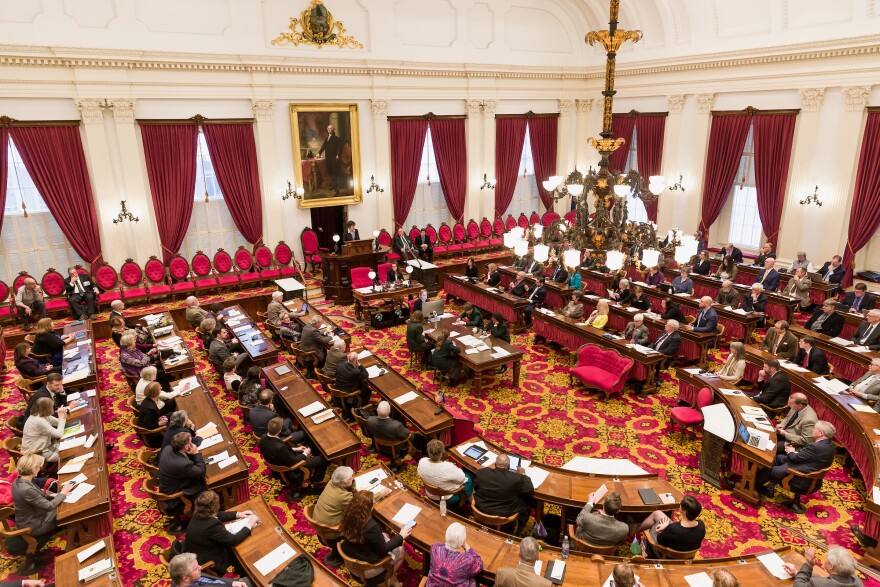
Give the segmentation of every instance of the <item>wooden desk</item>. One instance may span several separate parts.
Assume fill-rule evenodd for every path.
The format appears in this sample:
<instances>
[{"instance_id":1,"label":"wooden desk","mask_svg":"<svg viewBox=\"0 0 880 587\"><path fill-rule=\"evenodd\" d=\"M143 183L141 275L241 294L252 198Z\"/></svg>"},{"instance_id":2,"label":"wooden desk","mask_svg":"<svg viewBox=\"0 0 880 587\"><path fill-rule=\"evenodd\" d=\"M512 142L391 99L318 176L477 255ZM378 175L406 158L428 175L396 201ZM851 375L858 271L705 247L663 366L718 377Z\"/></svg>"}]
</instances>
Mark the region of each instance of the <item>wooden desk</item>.
<instances>
[{"instance_id":1,"label":"wooden desk","mask_svg":"<svg viewBox=\"0 0 880 587\"><path fill-rule=\"evenodd\" d=\"M593 292L603 297L607 296L607 290L610 289L614 278L611 274L607 274L597 271L580 268L578 270L582 278L582 288L585 292Z\"/></svg>"},{"instance_id":2,"label":"wooden desk","mask_svg":"<svg viewBox=\"0 0 880 587\"><path fill-rule=\"evenodd\" d=\"M556 505L562 509L562 520L574 519L587 501L587 496L605 483L608 491L618 491L621 497L621 512L629 514L642 514L646 516L656 510L671 512L678 508L683 494L667 481L650 474L621 477L613 475L602 475L590 474L539 464L531 464L550 473L532 495L538 503L535 514L541 519L545 504ZM480 441L484 442L487 448L497 454L511 454L501 447L479 437L474 437L464 444L449 448L448 456L459 465L474 474L485 466L464 455L457 448ZM675 501L669 504L645 505L639 496L638 489L652 488L658 494L671 493Z\"/></svg>"},{"instance_id":3,"label":"wooden desk","mask_svg":"<svg viewBox=\"0 0 880 587\"><path fill-rule=\"evenodd\" d=\"M500 267L512 263L515 257L508 248L503 251L498 251L476 255L475 260L480 270L480 275L484 275L488 270L488 263L494 263ZM435 263L438 267L438 280L439 274L452 275L464 274L467 262L467 257L449 258L439 258L435 254Z\"/></svg>"},{"instance_id":4,"label":"wooden desk","mask_svg":"<svg viewBox=\"0 0 880 587\"><path fill-rule=\"evenodd\" d=\"M91 320L85 320L65 325L63 329L63 336L74 335L80 336L64 346L64 352L77 348L80 353L79 357L71 360L62 360L62 367L63 383L66 390L73 391L95 388L97 384L96 356L94 336L91 327ZM81 371L86 371L86 376L78 377L79 372L72 371L77 368ZM70 369L71 375L65 375Z\"/></svg>"},{"instance_id":5,"label":"wooden desk","mask_svg":"<svg viewBox=\"0 0 880 587\"><path fill-rule=\"evenodd\" d=\"M811 281L810 293L810 301L814 304L821 305L825 300L838 294L839 288L837 284L823 282ZM755 282L760 271L763 267L750 264L737 264L737 274L734 280L734 283L745 285L749 287ZM778 290L783 291L787 285L793 274L783 272L776 268L780 273L780 284ZM720 265L720 259L712 259L710 261L713 273L717 271Z\"/></svg>"},{"instance_id":6,"label":"wooden desk","mask_svg":"<svg viewBox=\"0 0 880 587\"><path fill-rule=\"evenodd\" d=\"M58 526L67 526L67 540L68 548L89 543L112 534L112 520L110 502L109 473L106 463L106 447L103 434L103 427L97 392L93 397L88 398L89 404L68 415L67 426L71 425L78 421L83 425L83 431L76 436L89 437L93 434L97 437L90 448L81 446L65 450L60 452L59 464L62 468L70 459L89 453L93 453L78 473L59 475L59 485L81 474L87 475L87 482L96 487L75 502L64 501L58 506L57 517Z\"/></svg>"},{"instance_id":7,"label":"wooden desk","mask_svg":"<svg viewBox=\"0 0 880 587\"><path fill-rule=\"evenodd\" d=\"M852 339L861 323L865 321L865 316L860 313L837 311L837 314L844 319L844 325L839 335L839 337L847 339Z\"/></svg>"},{"instance_id":8,"label":"wooden desk","mask_svg":"<svg viewBox=\"0 0 880 587\"><path fill-rule=\"evenodd\" d=\"M328 585L345 586L349 585L339 578L305 550L281 524L263 498L255 497L229 510L240 511L250 510L259 517L261 523L253 528L250 536L233 548L236 556L246 570L254 585L261 587L268 587L272 579L297 556L304 556L309 559L314 570L313 587L323 587ZM265 575L258 570L256 564L262 558L285 544L297 554Z\"/></svg>"},{"instance_id":9,"label":"wooden desk","mask_svg":"<svg viewBox=\"0 0 880 587\"><path fill-rule=\"evenodd\" d=\"M536 335L542 336L549 341L556 342L576 353L583 344L594 344L615 350L624 356L635 361L628 377L643 381L642 393L646 394L655 391L657 387L655 375L656 365L664 360L666 356L659 353L654 353L647 355L627 346L629 341L623 339L615 340L603 338L605 331L588 326L578 326L586 318L576 319L569 318L560 314L549 315L536 310L533 314L533 319Z\"/></svg>"},{"instance_id":10,"label":"wooden desk","mask_svg":"<svg viewBox=\"0 0 880 587\"><path fill-rule=\"evenodd\" d=\"M80 563L76 555L89 548L99 541L97 540L73 550L69 550L55 558L55 587L123 587L124 585L120 576L117 558L112 537L103 538L106 547ZM79 571L105 558L110 558L113 564L114 570L86 582L78 581Z\"/></svg>"},{"instance_id":11,"label":"wooden desk","mask_svg":"<svg viewBox=\"0 0 880 587\"><path fill-rule=\"evenodd\" d=\"M565 284L550 281L549 278L545 280L545 285L547 292L544 305L551 308L560 308L566 305L570 299L574 289ZM508 290L511 283L515 282L519 270L512 267L500 267L499 272L501 276L501 284ZM530 275L526 278L529 283L534 283L536 278Z\"/></svg>"},{"instance_id":12,"label":"wooden desk","mask_svg":"<svg viewBox=\"0 0 880 587\"><path fill-rule=\"evenodd\" d=\"M826 353L828 362L833 368L835 376L851 381L855 380L864 375L873 358L880 358L880 352L872 351L861 353L853 351L850 346L844 346L831 342L831 338L823 334L814 332L798 325L792 325L790 329L799 339L808 334L815 339L815 346L821 349Z\"/></svg>"},{"instance_id":13,"label":"wooden desk","mask_svg":"<svg viewBox=\"0 0 880 587\"><path fill-rule=\"evenodd\" d=\"M421 283L414 281L408 281L409 285L399 285L387 283L375 288L369 287L354 289L352 290L355 306L355 315L358 320L365 321L365 313L367 320L369 317L368 307L372 303L378 301L386 301L401 300L405 303L408 296L419 294L423 287Z\"/></svg>"},{"instance_id":14,"label":"wooden desk","mask_svg":"<svg viewBox=\"0 0 880 587\"><path fill-rule=\"evenodd\" d=\"M180 331L176 325L170 312L165 311L157 314L162 316L162 319L150 325L144 317L139 319L149 326L148 327L152 334L154 339L161 347L164 341L172 340L176 337L181 339L181 342L169 347L175 350L181 350L185 352L185 357L176 361L169 363L168 359L160 359L162 366L166 373L174 380L190 376L195 374L195 362L191 353L182 338ZM155 331L171 325L172 329L168 334L160 337L155 335Z\"/></svg>"},{"instance_id":15,"label":"wooden desk","mask_svg":"<svg viewBox=\"0 0 880 587\"><path fill-rule=\"evenodd\" d=\"M331 299L336 303L342 305L349 305L353 303L354 299L352 295L351 278L351 269L361 267L368 267L376 271L378 263L391 251L390 247L380 246L378 251L373 251L369 246L366 251L347 252L347 247L343 245L342 254L321 252L322 264L322 289L326 298Z\"/></svg>"},{"instance_id":16,"label":"wooden desk","mask_svg":"<svg viewBox=\"0 0 880 587\"><path fill-rule=\"evenodd\" d=\"M369 383L372 388L391 404L392 410L414 425L422 435L428 438L436 437L443 441L445 446L451 442L451 430L454 424L452 415L426 393L422 391L421 386L414 384L396 371L376 355L372 354L360 360L360 364L366 368L375 365L387 371L383 376L370 378ZM413 390L419 397L403 404L398 404L395 399Z\"/></svg>"},{"instance_id":17,"label":"wooden desk","mask_svg":"<svg viewBox=\"0 0 880 587\"><path fill-rule=\"evenodd\" d=\"M521 364L524 352L518 347L493 337L481 339L490 349L471 354L465 352L468 347L463 344L459 344L459 336L467 334L478 337L484 333L480 328L475 336L471 328L453 323L459 319L454 317L431 323L431 328L425 333L425 337L432 345L436 345L438 330L442 328L450 332L456 332L460 335L449 339L462 351L457 355L457 359L466 367L474 372L473 389L479 398L482 393L482 384L483 374L487 372L491 375L504 364L513 363L512 375L514 387L518 389L521 369ZM495 359L491 356L497 349L504 349L509 355Z\"/></svg>"},{"instance_id":18,"label":"wooden desk","mask_svg":"<svg viewBox=\"0 0 880 587\"><path fill-rule=\"evenodd\" d=\"M221 413L212 398L210 390L204 382L202 375L198 375L181 381L178 385L186 385L192 392L188 395L177 396L176 401L178 409L186 410L197 431L209 423L214 423L222 438L221 442L200 451L204 459L227 450L229 455L238 457L236 463L221 469L218 463L207 464L206 481L208 488L217 492L221 499L221 509L228 509L248 499L248 464L243 458L233 437Z\"/></svg>"},{"instance_id":19,"label":"wooden desk","mask_svg":"<svg viewBox=\"0 0 880 587\"><path fill-rule=\"evenodd\" d=\"M360 468L360 454L361 444L357 436L347 424L338 417L316 424L311 417L304 417L298 410L315 402L321 403L323 407L321 411L331 407L288 359L283 363L263 368L263 374L269 385L281 399L300 424L301 429L309 436L327 461L337 461L350 467L355 471ZM290 370L286 373L278 375L278 368L283 371L285 367Z\"/></svg>"},{"instance_id":20,"label":"wooden desk","mask_svg":"<svg viewBox=\"0 0 880 587\"><path fill-rule=\"evenodd\" d=\"M237 304L224 309L220 314L219 318L238 340L255 365L269 364L277 361L279 350L266 334L259 330L256 324L244 310ZM241 338L235 331L244 332L248 326L259 332L258 340L252 340L250 335Z\"/></svg>"},{"instance_id":21,"label":"wooden desk","mask_svg":"<svg viewBox=\"0 0 880 587\"><path fill-rule=\"evenodd\" d=\"M339 326L331 319L327 317L310 303L307 308L307 313L302 316L296 316L295 318L300 325L304 326L309 323L312 318L316 316L320 318L322 324L327 324L333 332L337 334L346 344L346 352L349 351L351 343L351 335ZM300 314L304 300L299 299L284 302L285 307L292 312Z\"/></svg>"},{"instance_id":22,"label":"wooden desk","mask_svg":"<svg viewBox=\"0 0 880 587\"><path fill-rule=\"evenodd\" d=\"M472 283L457 276L443 275L443 288L447 295L452 295L470 302L482 310L501 315L508 322L511 333L517 333L526 329L523 310L528 304L527 300L508 293L503 293L488 286L483 282Z\"/></svg>"},{"instance_id":23,"label":"wooden desk","mask_svg":"<svg viewBox=\"0 0 880 587\"><path fill-rule=\"evenodd\" d=\"M799 307L799 299L775 292L768 292L763 292L767 297L767 303L765 307L765 314L775 320L785 320L792 324L794 310ZM696 297L709 296L714 300L717 296L723 280L706 276L691 274L690 276L693 282L693 292ZM751 284L747 285L733 283L740 294L740 298L751 293ZM664 270L669 282L680 274L677 270L668 269Z\"/></svg>"}]
</instances>

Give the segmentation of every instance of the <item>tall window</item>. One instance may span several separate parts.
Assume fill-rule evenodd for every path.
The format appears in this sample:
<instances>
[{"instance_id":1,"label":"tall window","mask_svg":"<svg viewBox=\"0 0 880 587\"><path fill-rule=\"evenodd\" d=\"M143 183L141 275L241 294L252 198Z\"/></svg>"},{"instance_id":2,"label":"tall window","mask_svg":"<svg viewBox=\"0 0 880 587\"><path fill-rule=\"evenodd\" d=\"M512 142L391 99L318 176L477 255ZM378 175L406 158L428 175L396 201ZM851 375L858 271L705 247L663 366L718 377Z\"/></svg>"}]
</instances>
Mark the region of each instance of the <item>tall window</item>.
<instances>
[{"instance_id":1,"label":"tall window","mask_svg":"<svg viewBox=\"0 0 880 587\"><path fill-rule=\"evenodd\" d=\"M728 203L731 207L730 212L729 241L733 244L755 249L759 248L761 244L762 228L758 211L757 194L755 183L753 128L751 126L745 145L736 177Z\"/></svg>"},{"instance_id":2,"label":"tall window","mask_svg":"<svg viewBox=\"0 0 880 587\"><path fill-rule=\"evenodd\" d=\"M235 226L218 184L204 136L200 129L198 138L197 161L197 172L194 196L194 203L191 220L179 253L189 261L200 250L212 258L218 248L223 248L232 256L239 245L247 245L246 241Z\"/></svg>"},{"instance_id":3,"label":"tall window","mask_svg":"<svg viewBox=\"0 0 880 587\"><path fill-rule=\"evenodd\" d=\"M532 211L540 212L541 206L540 195L538 190L531 150L530 135L527 125L517 181L509 210L517 217L521 211L529 216Z\"/></svg>"},{"instance_id":4,"label":"tall window","mask_svg":"<svg viewBox=\"0 0 880 587\"><path fill-rule=\"evenodd\" d=\"M7 149L8 165L7 189L0 248L0 278L10 286L20 271L26 271L39 281L48 268L53 268L65 275L67 268L77 264L87 266L72 248L43 200L26 169L11 137L6 145L1 146Z\"/></svg>"},{"instance_id":5,"label":"tall window","mask_svg":"<svg viewBox=\"0 0 880 587\"><path fill-rule=\"evenodd\" d=\"M640 198L627 197L627 204L628 220L633 222L646 223L648 222L647 212L643 202ZM632 170L638 171L637 162L637 131L633 127L632 137L629 145L627 158L624 169L624 174Z\"/></svg>"},{"instance_id":6,"label":"tall window","mask_svg":"<svg viewBox=\"0 0 880 587\"><path fill-rule=\"evenodd\" d=\"M439 175L429 127L423 149L418 181L411 209L407 218L406 225L407 232L412 225L423 228L430 224L437 230L443 222L451 222L451 216L445 201L439 179Z\"/></svg>"}]
</instances>

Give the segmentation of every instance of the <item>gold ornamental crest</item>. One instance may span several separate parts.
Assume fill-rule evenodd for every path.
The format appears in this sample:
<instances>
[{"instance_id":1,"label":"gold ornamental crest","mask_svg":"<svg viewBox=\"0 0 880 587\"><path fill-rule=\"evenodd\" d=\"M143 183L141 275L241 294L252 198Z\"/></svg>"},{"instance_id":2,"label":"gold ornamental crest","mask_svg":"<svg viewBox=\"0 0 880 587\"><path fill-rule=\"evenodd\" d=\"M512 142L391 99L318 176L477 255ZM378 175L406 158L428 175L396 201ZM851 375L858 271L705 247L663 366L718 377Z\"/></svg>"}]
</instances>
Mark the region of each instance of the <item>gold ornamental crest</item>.
<instances>
[{"instance_id":1,"label":"gold ornamental crest","mask_svg":"<svg viewBox=\"0 0 880 587\"><path fill-rule=\"evenodd\" d=\"M322 0L312 0L310 6L301 12L299 20L291 16L289 26L290 32L282 33L272 41L273 45L283 46L292 43L297 46L302 43L316 46L320 48L326 45L335 45L339 47L363 48L362 44L349 35L345 35L346 30L341 20L337 21L323 4Z\"/></svg>"}]
</instances>

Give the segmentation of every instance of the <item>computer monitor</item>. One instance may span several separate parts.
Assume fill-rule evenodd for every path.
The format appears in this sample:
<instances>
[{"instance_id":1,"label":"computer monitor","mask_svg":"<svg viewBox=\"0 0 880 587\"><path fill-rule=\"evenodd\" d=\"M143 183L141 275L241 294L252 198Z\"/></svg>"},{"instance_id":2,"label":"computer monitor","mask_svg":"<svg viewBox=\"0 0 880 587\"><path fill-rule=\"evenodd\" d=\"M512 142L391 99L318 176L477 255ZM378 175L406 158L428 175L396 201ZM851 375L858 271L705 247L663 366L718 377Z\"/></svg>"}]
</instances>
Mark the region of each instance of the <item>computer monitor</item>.
<instances>
[{"instance_id":1,"label":"computer monitor","mask_svg":"<svg viewBox=\"0 0 880 587\"><path fill-rule=\"evenodd\" d=\"M442 315L444 312L444 302L441 298L440 300L434 300L423 302L422 307L422 312L426 320L428 320L434 317Z\"/></svg>"}]
</instances>

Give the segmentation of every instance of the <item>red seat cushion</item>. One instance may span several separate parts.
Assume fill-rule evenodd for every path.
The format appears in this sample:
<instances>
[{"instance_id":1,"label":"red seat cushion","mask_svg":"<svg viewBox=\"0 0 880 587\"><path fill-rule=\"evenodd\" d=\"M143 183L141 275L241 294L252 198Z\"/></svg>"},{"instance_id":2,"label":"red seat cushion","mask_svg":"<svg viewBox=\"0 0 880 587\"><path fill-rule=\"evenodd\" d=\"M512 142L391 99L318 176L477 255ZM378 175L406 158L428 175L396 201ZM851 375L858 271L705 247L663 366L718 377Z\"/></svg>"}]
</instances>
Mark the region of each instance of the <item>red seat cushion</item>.
<instances>
[{"instance_id":1,"label":"red seat cushion","mask_svg":"<svg viewBox=\"0 0 880 587\"><path fill-rule=\"evenodd\" d=\"M448 245L448 251L452 252L453 251L458 251L462 250L462 245L456 244L452 245Z\"/></svg>"},{"instance_id":2,"label":"red seat cushion","mask_svg":"<svg viewBox=\"0 0 880 587\"><path fill-rule=\"evenodd\" d=\"M390 252L389 252L387 256L388 260L390 261L394 261L400 259L400 255L396 253Z\"/></svg>"},{"instance_id":3,"label":"red seat cushion","mask_svg":"<svg viewBox=\"0 0 880 587\"><path fill-rule=\"evenodd\" d=\"M438 246L433 248L435 253L440 253L447 252L448 248L445 246ZM389 258L390 260L390 256L389 254Z\"/></svg>"},{"instance_id":4,"label":"red seat cushion","mask_svg":"<svg viewBox=\"0 0 880 587\"><path fill-rule=\"evenodd\" d=\"M0 317L7 317L11 315L11 309L8 307L0 307Z\"/></svg>"},{"instance_id":5,"label":"red seat cushion","mask_svg":"<svg viewBox=\"0 0 880 587\"><path fill-rule=\"evenodd\" d=\"M481 241L477 241L476 245L479 247L486 247L490 246L490 241L488 240L479 240Z\"/></svg>"},{"instance_id":6,"label":"red seat cushion","mask_svg":"<svg viewBox=\"0 0 880 587\"><path fill-rule=\"evenodd\" d=\"M147 295L147 290L144 288L135 288L133 289L128 289L123 291L123 297L126 299L144 297Z\"/></svg>"},{"instance_id":7,"label":"red seat cushion","mask_svg":"<svg viewBox=\"0 0 880 587\"><path fill-rule=\"evenodd\" d=\"M261 275L257 271L253 273L244 273L239 275L241 281L246 282L251 282L261 280Z\"/></svg>"},{"instance_id":8,"label":"red seat cushion","mask_svg":"<svg viewBox=\"0 0 880 587\"><path fill-rule=\"evenodd\" d=\"M492 246L502 245L503 243L503 239L490 239L488 243Z\"/></svg>"},{"instance_id":9,"label":"red seat cushion","mask_svg":"<svg viewBox=\"0 0 880 587\"><path fill-rule=\"evenodd\" d=\"M463 249L474 249L476 248L476 244L472 243L465 243L461 245L462 250Z\"/></svg>"},{"instance_id":10,"label":"red seat cushion","mask_svg":"<svg viewBox=\"0 0 880 587\"><path fill-rule=\"evenodd\" d=\"M609 372L597 367L588 366L571 368L571 374L582 381L586 385L590 387L595 387L604 390L614 390L616 384L620 378L620 376Z\"/></svg>"},{"instance_id":11,"label":"red seat cushion","mask_svg":"<svg viewBox=\"0 0 880 587\"><path fill-rule=\"evenodd\" d=\"M167 285L154 285L149 288L150 290L150 294L159 295L166 294L171 291L171 287Z\"/></svg>"},{"instance_id":12,"label":"red seat cushion","mask_svg":"<svg viewBox=\"0 0 880 587\"><path fill-rule=\"evenodd\" d=\"M201 288L208 288L216 286L218 283L214 277L209 279L197 279L195 282L196 287Z\"/></svg>"},{"instance_id":13,"label":"red seat cushion","mask_svg":"<svg viewBox=\"0 0 880 587\"><path fill-rule=\"evenodd\" d=\"M219 277L219 282L221 285L225 285L238 283L239 280L237 276L233 275L223 276Z\"/></svg>"},{"instance_id":14,"label":"red seat cushion","mask_svg":"<svg viewBox=\"0 0 880 587\"><path fill-rule=\"evenodd\" d=\"M261 275L263 279L275 279L281 276L281 270L275 269L270 270L266 270L262 271Z\"/></svg>"},{"instance_id":15,"label":"red seat cushion","mask_svg":"<svg viewBox=\"0 0 880 587\"><path fill-rule=\"evenodd\" d=\"M99 294L98 299L99 303L109 302L121 299L122 296L118 291L114 290Z\"/></svg>"},{"instance_id":16,"label":"red seat cushion","mask_svg":"<svg viewBox=\"0 0 880 587\"><path fill-rule=\"evenodd\" d=\"M280 271L280 273L282 277L287 276L291 276L296 275L297 272L295 267L282 267Z\"/></svg>"},{"instance_id":17,"label":"red seat cushion","mask_svg":"<svg viewBox=\"0 0 880 587\"><path fill-rule=\"evenodd\" d=\"M673 408L670 412L670 417L677 422L683 425L697 425L703 421L703 417L702 412L692 408L683 406Z\"/></svg>"},{"instance_id":18,"label":"red seat cushion","mask_svg":"<svg viewBox=\"0 0 880 587\"><path fill-rule=\"evenodd\" d=\"M173 291L187 291L195 289L195 285L193 282L185 281L184 282L180 282L172 284Z\"/></svg>"},{"instance_id":19,"label":"red seat cushion","mask_svg":"<svg viewBox=\"0 0 880 587\"><path fill-rule=\"evenodd\" d=\"M68 307L68 301L65 299L54 299L46 301L46 310L49 311Z\"/></svg>"}]
</instances>

